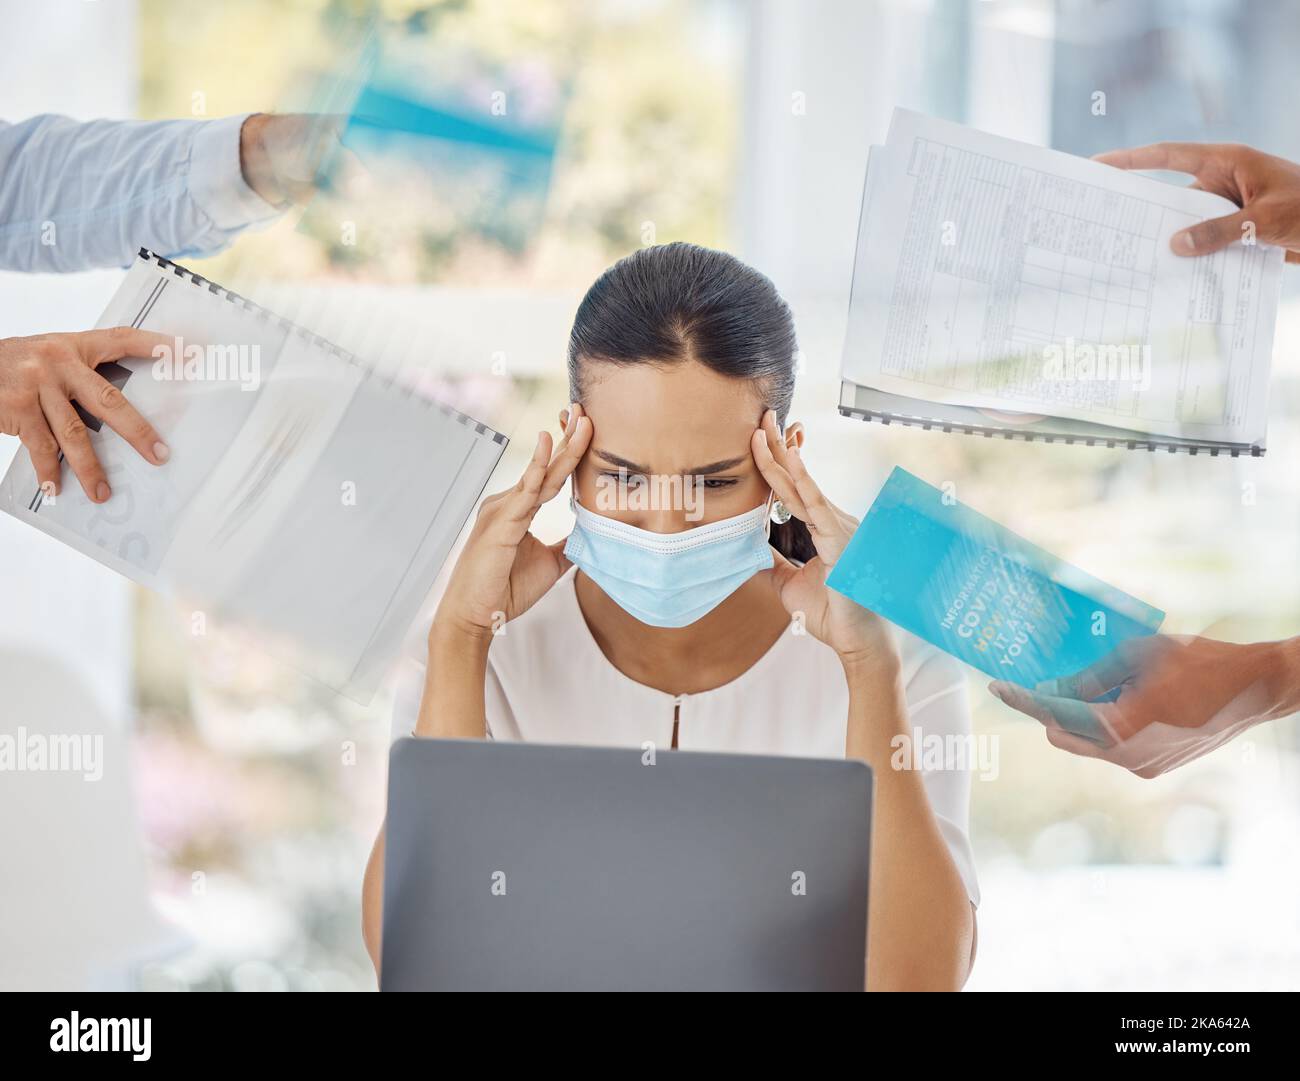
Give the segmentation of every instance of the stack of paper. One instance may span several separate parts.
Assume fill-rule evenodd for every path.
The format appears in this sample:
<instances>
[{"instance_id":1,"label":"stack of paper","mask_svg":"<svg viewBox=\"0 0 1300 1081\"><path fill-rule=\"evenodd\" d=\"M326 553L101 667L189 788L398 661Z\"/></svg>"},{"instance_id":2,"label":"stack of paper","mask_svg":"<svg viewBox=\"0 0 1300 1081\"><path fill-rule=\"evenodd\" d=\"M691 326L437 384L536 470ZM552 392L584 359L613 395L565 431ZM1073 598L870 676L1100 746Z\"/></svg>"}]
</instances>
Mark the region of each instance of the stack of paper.
<instances>
[{"instance_id":1,"label":"stack of paper","mask_svg":"<svg viewBox=\"0 0 1300 1081\"><path fill-rule=\"evenodd\" d=\"M1235 211L1235 205L1218 196L896 109L885 146L872 148L863 198L842 374L842 414L1028 439L1045 438L1134 447L1260 453L1264 451L1270 357L1284 252L1248 237L1217 254L1192 258L1174 255L1168 244L1175 231Z\"/></svg>"},{"instance_id":2,"label":"stack of paper","mask_svg":"<svg viewBox=\"0 0 1300 1081\"><path fill-rule=\"evenodd\" d=\"M0 486L0 508L141 584L181 596L195 604L193 632L206 633L209 621L232 620L263 630L269 643L303 670L356 700L368 701L505 448L506 437L444 405L417 396L371 371L353 355L166 260L143 251L102 317L98 326L128 325L167 334L175 344L169 353L100 368L169 442L170 460L155 468L106 427L90 435L114 494L104 505L91 504L67 469L57 499L40 491L28 454L19 453Z\"/></svg>"}]
</instances>

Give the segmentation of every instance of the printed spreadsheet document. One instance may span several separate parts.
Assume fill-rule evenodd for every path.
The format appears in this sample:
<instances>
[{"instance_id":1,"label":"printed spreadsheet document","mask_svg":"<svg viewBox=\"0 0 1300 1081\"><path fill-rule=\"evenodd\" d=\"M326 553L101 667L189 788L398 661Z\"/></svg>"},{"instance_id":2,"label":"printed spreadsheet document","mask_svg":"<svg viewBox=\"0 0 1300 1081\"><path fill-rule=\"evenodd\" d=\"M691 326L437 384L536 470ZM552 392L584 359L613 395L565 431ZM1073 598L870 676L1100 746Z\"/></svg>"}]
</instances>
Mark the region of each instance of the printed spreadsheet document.
<instances>
[{"instance_id":1,"label":"printed spreadsheet document","mask_svg":"<svg viewBox=\"0 0 1300 1081\"><path fill-rule=\"evenodd\" d=\"M884 147L872 147L859 234L843 372L844 379L882 391L937 403L1044 414L1155 435L1234 443L1262 442L1266 422L1269 364L1283 258L1281 248L1241 241L1211 256L1175 256L1168 241L1180 229L1237 209L1219 196L897 109Z\"/></svg>"}]
</instances>

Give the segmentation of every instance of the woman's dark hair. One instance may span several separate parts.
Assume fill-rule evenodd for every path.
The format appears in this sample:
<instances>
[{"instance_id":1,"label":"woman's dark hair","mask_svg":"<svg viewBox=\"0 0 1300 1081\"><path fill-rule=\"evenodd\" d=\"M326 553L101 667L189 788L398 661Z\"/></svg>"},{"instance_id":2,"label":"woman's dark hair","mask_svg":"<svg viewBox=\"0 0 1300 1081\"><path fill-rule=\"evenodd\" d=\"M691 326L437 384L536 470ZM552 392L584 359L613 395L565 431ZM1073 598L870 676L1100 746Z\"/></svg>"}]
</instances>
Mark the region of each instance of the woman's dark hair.
<instances>
[{"instance_id":1,"label":"woman's dark hair","mask_svg":"<svg viewBox=\"0 0 1300 1081\"><path fill-rule=\"evenodd\" d=\"M582 361L587 360L625 364L645 363L664 364L693 360L721 375L756 383L764 408L772 408L783 431L793 394L797 345L791 312L771 281L730 254L687 243L677 242L640 249L607 269L588 290L577 311L569 342L568 363L571 401L583 401ZM817 554L805 525L794 518L782 525L773 523L770 534L771 545L785 557L805 563Z\"/></svg>"}]
</instances>

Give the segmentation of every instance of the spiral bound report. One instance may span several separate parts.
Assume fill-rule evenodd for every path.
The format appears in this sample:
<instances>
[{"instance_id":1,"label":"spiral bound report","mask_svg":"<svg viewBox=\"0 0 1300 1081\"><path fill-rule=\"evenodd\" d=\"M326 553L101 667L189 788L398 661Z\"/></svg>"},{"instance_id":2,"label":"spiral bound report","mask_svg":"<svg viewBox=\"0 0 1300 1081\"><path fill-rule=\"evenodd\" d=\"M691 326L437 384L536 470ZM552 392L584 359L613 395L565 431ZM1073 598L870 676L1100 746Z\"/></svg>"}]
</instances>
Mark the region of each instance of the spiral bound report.
<instances>
[{"instance_id":1,"label":"spiral bound report","mask_svg":"<svg viewBox=\"0 0 1300 1081\"><path fill-rule=\"evenodd\" d=\"M1211 255L1188 258L1173 254L1169 239L1180 230L1237 209L1219 196L897 109L885 145L871 148L864 186L841 376L840 413L866 420L1026 442L1054 442L1154 451L1260 456L1265 450L1269 373L1284 253L1249 236Z\"/></svg>"},{"instance_id":2,"label":"spiral bound report","mask_svg":"<svg viewBox=\"0 0 1300 1081\"><path fill-rule=\"evenodd\" d=\"M840 415L877 423L1014 441L1052 443L1175 453L1262 457L1265 452L1264 446L1190 442L1173 438L1163 439L1146 434L1057 418L1028 418L1015 424L1013 415L960 406L949 406L882 392L843 380L839 405Z\"/></svg>"},{"instance_id":3,"label":"spiral bound report","mask_svg":"<svg viewBox=\"0 0 1300 1081\"><path fill-rule=\"evenodd\" d=\"M97 325L135 327L165 336L151 358L124 359L99 369L163 435L172 451L166 464L155 468L92 416L87 422L91 442L107 474L113 495L105 504L92 503L66 468L57 497L40 489L27 454L19 453L0 485L0 509L135 581L185 600L196 637L228 625L256 629L270 651L346 696L365 703L372 696L507 444L506 436L470 416L382 377L356 355L167 259L142 250Z\"/></svg>"}]
</instances>

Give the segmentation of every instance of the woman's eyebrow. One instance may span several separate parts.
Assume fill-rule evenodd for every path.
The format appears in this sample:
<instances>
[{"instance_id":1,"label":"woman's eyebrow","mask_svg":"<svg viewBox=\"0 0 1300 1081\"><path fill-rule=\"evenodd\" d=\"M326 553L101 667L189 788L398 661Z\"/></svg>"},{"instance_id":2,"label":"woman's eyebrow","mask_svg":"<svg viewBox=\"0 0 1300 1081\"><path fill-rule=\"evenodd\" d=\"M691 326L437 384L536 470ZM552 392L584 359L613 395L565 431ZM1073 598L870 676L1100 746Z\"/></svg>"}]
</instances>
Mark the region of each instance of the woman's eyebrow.
<instances>
[{"instance_id":1,"label":"woman's eyebrow","mask_svg":"<svg viewBox=\"0 0 1300 1081\"><path fill-rule=\"evenodd\" d=\"M709 475L735 468L749 460L749 456L740 456L734 458L718 461L683 472L685 476ZM612 465L623 468L631 472L642 474L652 474L653 471L614 454L609 453L597 448L592 448L592 453Z\"/></svg>"},{"instance_id":2,"label":"woman's eyebrow","mask_svg":"<svg viewBox=\"0 0 1300 1081\"><path fill-rule=\"evenodd\" d=\"M730 470L752 459L749 455L745 455L712 463L685 471L684 475L689 476L709 475Z\"/></svg>"},{"instance_id":3,"label":"woman's eyebrow","mask_svg":"<svg viewBox=\"0 0 1300 1081\"><path fill-rule=\"evenodd\" d=\"M651 473L652 471L621 457L593 447L591 449L593 454L610 464L625 469L630 472L645 474Z\"/></svg>"}]
</instances>

